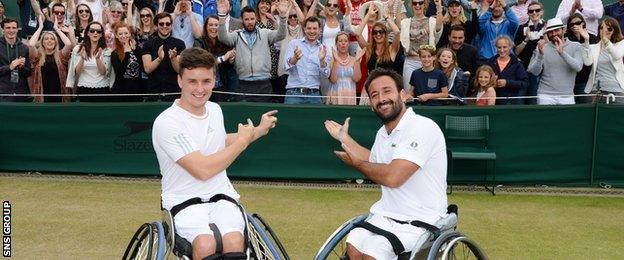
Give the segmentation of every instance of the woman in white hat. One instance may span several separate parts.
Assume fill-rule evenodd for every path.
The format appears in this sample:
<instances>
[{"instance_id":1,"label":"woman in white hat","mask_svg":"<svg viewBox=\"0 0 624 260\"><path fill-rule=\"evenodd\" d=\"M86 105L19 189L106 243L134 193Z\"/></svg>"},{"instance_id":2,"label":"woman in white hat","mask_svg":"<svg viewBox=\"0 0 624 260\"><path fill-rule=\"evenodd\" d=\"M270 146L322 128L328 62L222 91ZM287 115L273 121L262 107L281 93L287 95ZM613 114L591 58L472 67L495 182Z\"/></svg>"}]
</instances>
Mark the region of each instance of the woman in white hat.
<instances>
[{"instance_id":1,"label":"woman in white hat","mask_svg":"<svg viewBox=\"0 0 624 260\"><path fill-rule=\"evenodd\" d=\"M591 72L585 88L586 93L599 91L603 94L613 94L617 97L613 103L624 103L624 65L623 61L624 53L624 39L618 21L609 17L602 21L599 26L600 43L590 45L590 57L593 62ZM588 36L586 33L582 36Z\"/></svg>"}]
</instances>

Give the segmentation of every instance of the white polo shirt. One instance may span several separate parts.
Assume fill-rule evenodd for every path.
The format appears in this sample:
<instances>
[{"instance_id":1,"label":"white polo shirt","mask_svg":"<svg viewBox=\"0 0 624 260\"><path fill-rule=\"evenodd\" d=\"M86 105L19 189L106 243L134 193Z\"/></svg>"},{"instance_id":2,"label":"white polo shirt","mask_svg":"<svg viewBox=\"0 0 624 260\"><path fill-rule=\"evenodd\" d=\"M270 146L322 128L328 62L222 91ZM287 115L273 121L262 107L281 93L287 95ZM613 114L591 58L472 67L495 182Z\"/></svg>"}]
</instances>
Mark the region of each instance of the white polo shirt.
<instances>
[{"instance_id":1,"label":"white polo shirt","mask_svg":"<svg viewBox=\"0 0 624 260\"><path fill-rule=\"evenodd\" d=\"M171 106L160 114L155 120L152 132L153 146L157 156L162 177L162 196L163 207L168 209L193 197L199 197L206 200L219 192L238 200L240 196L235 190L226 174L225 170L205 181L198 180L178 164L178 160L194 151L199 151L204 155L210 155L224 149L227 136L224 126L222 111L218 104L211 102L206 102L206 115L198 117L192 114L178 106L178 99Z\"/></svg>"},{"instance_id":2,"label":"white polo shirt","mask_svg":"<svg viewBox=\"0 0 624 260\"><path fill-rule=\"evenodd\" d=\"M419 220L432 224L440 218L446 216L447 202L446 188L447 162L445 139L442 132L436 123L428 118L416 114L409 107L393 131L389 135L383 126L378 130L369 160L374 163L381 163L388 164L395 159L402 159L410 161L418 165L419 169L401 186L396 188L387 187L382 185L382 195L380 200L371 206L370 213L378 214L399 220Z\"/></svg>"}]
</instances>

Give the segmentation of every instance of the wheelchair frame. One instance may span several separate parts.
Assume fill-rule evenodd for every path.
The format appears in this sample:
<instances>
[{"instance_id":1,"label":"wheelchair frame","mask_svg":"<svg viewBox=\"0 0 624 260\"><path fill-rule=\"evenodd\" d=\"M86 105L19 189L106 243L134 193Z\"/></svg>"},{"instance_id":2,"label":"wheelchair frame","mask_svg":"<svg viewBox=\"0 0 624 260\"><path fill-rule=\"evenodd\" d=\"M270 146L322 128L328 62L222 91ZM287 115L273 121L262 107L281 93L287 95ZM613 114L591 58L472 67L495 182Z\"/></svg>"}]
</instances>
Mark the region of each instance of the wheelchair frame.
<instances>
[{"instance_id":1,"label":"wheelchair frame","mask_svg":"<svg viewBox=\"0 0 624 260\"><path fill-rule=\"evenodd\" d=\"M430 231L426 231L425 239L421 238L412 250L409 259L423 259L432 260L443 259L441 260L452 259L488 259L484 251L478 245L478 244L461 233L456 231L457 223L457 217L451 227L442 228L439 234L435 234ZM346 255L346 245L344 245L347 234L355 228L355 224L366 220L369 215L365 214L351 218L338 227L330 236L321 247L313 260L339 259L349 259ZM455 254L460 250L468 250L472 257L458 256ZM449 215L453 214L457 216L456 212L451 212ZM335 247L341 247L337 252Z\"/></svg>"},{"instance_id":2,"label":"wheelchair frame","mask_svg":"<svg viewBox=\"0 0 624 260\"><path fill-rule=\"evenodd\" d=\"M191 256L185 255L176 246L176 239L173 218L168 210L162 210L163 220L145 223L136 231L126 249L122 258L124 260L149 260L153 259L158 260L169 259L171 252L176 259L191 259ZM266 221L257 214L250 214L245 213L245 218L247 235L245 243L247 258L249 260L291 260L284 247L275 233L270 227ZM190 245L189 241L185 241Z\"/></svg>"}]
</instances>

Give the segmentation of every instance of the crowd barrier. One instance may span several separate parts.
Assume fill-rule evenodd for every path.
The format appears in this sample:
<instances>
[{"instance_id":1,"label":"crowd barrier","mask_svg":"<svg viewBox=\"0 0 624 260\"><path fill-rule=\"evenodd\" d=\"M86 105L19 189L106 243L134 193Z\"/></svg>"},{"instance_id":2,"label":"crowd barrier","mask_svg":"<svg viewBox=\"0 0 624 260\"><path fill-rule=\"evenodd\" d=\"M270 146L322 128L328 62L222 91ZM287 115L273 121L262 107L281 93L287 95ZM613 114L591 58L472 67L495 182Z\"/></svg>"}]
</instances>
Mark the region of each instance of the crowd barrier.
<instances>
[{"instance_id":1,"label":"crowd barrier","mask_svg":"<svg viewBox=\"0 0 624 260\"><path fill-rule=\"evenodd\" d=\"M505 106L485 107L463 106L435 107L414 106L415 111L436 121L443 128L444 115L489 115L491 124L489 147L497 153L497 181L504 184L595 185L602 183L615 186L624 184L624 161L619 152L624 145L624 105L586 104L567 106ZM151 103L68 103L62 104L0 103L0 170L27 172L31 171L90 174L158 176L159 171L151 141L152 120L172 103L155 102ZM267 136L252 144L228 170L229 175L236 178L334 181L362 178L360 174L344 165L332 152L341 148L325 131L323 123L327 118L341 122L348 116L352 118L350 131L353 137L369 148L381 123L369 107L351 106L314 106L248 103L222 103L226 128L230 132L236 130L236 125L250 117L257 125L261 113L278 108L278 126ZM478 180L485 166L470 164L458 164L452 182L458 183Z\"/></svg>"}]
</instances>

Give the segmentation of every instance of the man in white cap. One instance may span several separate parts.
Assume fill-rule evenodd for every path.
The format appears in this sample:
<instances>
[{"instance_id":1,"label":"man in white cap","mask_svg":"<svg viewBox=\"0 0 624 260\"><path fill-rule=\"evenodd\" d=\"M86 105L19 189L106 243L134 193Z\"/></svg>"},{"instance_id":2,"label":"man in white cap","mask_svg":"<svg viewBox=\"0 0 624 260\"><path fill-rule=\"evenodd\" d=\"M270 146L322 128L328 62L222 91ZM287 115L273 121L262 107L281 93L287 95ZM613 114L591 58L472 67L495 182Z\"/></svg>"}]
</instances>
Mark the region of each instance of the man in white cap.
<instances>
[{"instance_id":1,"label":"man in white cap","mask_svg":"<svg viewBox=\"0 0 624 260\"><path fill-rule=\"evenodd\" d=\"M582 56L585 56L588 50L588 46L582 45L576 42L566 40L563 36L564 26L560 18L554 18L547 21L545 30L546 34L539 41L528 66L527 71L535 75L542 74L539 84L538 91L538 104L545 105L574 104L573 87L574 89L576 75L583 67L583 61Z\"/></svg>"}]
</instances>

